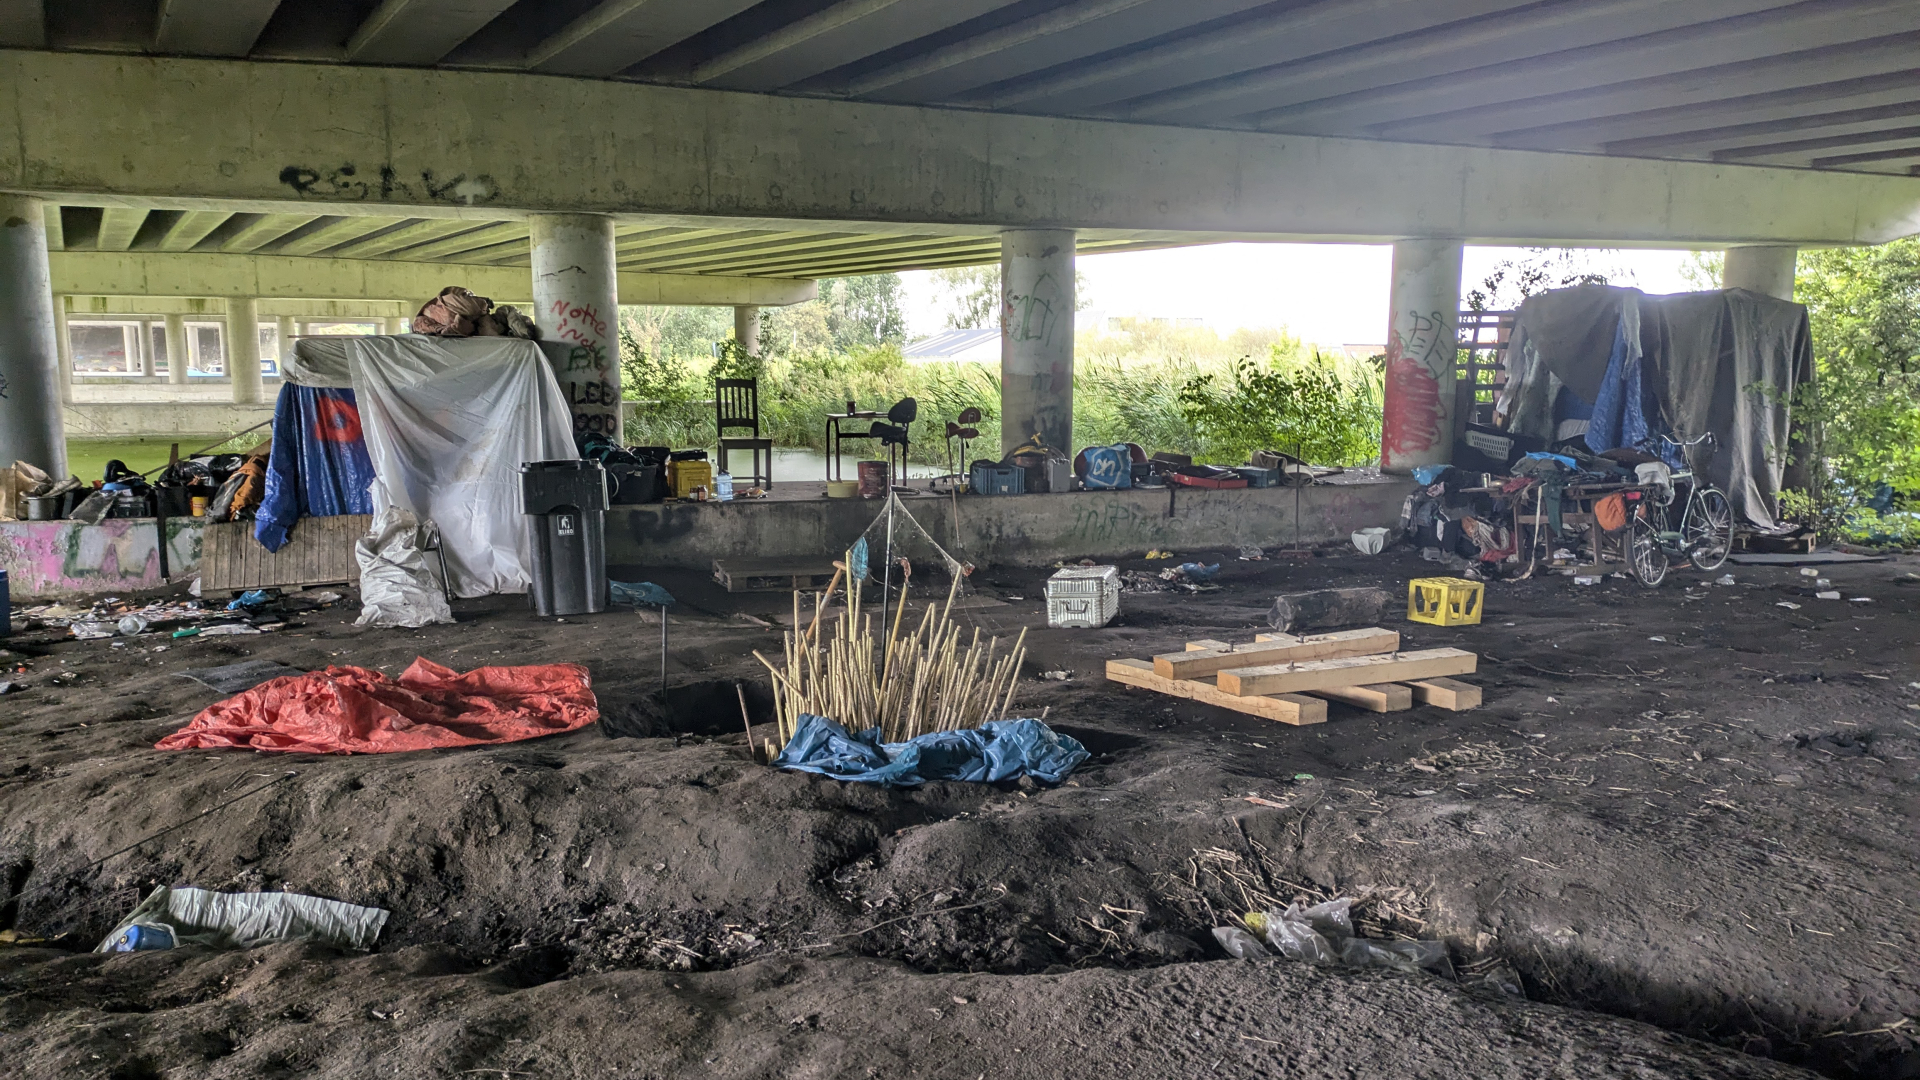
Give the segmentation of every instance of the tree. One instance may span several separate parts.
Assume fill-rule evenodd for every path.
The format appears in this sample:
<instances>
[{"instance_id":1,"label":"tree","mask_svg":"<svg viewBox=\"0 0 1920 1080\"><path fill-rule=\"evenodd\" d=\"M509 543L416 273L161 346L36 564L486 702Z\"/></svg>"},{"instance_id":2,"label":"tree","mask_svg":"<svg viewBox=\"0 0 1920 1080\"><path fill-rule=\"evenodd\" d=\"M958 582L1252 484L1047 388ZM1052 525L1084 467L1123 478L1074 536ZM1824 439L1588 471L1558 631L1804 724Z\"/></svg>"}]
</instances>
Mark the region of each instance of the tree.
<instances>
[{"instance_id":1,"label":"tree","mask_svg":"<svg viewBox=\"0 0 1920 1080\"><path fill-rule=\"evenodd\" d=\"M1920 239L1906 239L1879 246L1805 251L1797 258L1796 299L1808 306L1817 379L1801 401L1820 432L1816 451L1846 488L1866 499L1883 482L1905 493L1920 489Z\"/></svg>"},{"instance_id":2,"label":"tree","mask_svg":"<svg viewBox=\"0 0 1920 1080\"><path fill-rule=\"evenodd\" d=\"M885 345L897 345L905 341L906 327L902 304L903 287L899 274L888 274L823 280L819 282L819 302L826 307L828 329L834 350L843 352Z\"/></svg>"},{"instance_id":3,"label":"tree","mask_svg":"<svg viewBox=\"0 0 1920 1080\"><path fill-rule=\"evenodd\" d=\"M1500 311L1517 309L1528 296L1551 289L1590 284L1609 284L1611 277L1621 276L1617 270L1609 270L1596 264L1598 253L1575 249L1528 248L1522 258L1502 260L1484 280L1480 288L1469 291L1465 299L1468 308L1475 311Z\"/></svg>"},{"instance_id":4,"label":"tree","mask_svg":"<svg viewBox=\"0 0 1920 1080\"><path fill-rule=\"evenodd\" d=\"M1000 268L997 263L983 266L940 269L932 272L936 284L945 295L942 305L946 307L945 323L954 329L992 329L998 327L1001 302Z\"/></svg>"}]
</instances>

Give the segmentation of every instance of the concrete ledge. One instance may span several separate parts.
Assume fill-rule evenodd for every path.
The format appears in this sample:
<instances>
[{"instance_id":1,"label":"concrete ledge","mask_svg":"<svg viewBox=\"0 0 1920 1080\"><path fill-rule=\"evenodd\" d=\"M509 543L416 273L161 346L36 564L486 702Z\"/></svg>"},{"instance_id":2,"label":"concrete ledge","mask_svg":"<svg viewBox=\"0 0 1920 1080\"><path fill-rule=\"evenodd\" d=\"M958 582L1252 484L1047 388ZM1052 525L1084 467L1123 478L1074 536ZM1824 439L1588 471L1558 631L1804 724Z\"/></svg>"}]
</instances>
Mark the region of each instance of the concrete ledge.
<instances>
[{"instance_id":1,"label":"concrete ledge","mask_svg":"<svg viewBox=\"0 0 1920 1080\"><path fill-rule=\"evenodd\" d=\"M274 407L271 401L261 405L243 405L196 402L149 402L139 403L75 403L64 406L65 432L69 438L152 437L214 435L225 432L239 432L273 418Z\"/></svg>"},{"instance_id":2,"label":"concrete ledge","mask_svg":"<svg viewBox=\"0 0 1920 1080\"><path fill-rule=\"evenodd\" d=\"M1155 547L1180 551L1250 545L1272 548L1294 542L1294 489L1204 490L1181 488L998 497L908 498L903 502L923 527L955 555L981 565L1048 565L1064 559L1136 557ZM706 569L718 558L816 556L845 550L873 520L883 503L825 498L723 503L668 503L613 508L608 512L607 558L610 565ZM1357 528L1395 525L1411 481L1381 479L1356 483L1316 486L1299 491L1300 537L1304 544L1344 540Z\"/></svg>"},{"instance_id":3,"label":"concrete ledge","mask_svg":"<svg viewBox=\"0 0 1920 1080\"><path fill-rule=\"evenodd\" d=\"M156 588L170 580L161 575L156 518L109 519L94 527L71 521L42 522L0 521L0 568L7 570L11 595L17 599L55 599L78 598ZM171 518L167 520L168 568L172 581L198 573L205 522L201 519Z\"/></svg>"}]
</instances>

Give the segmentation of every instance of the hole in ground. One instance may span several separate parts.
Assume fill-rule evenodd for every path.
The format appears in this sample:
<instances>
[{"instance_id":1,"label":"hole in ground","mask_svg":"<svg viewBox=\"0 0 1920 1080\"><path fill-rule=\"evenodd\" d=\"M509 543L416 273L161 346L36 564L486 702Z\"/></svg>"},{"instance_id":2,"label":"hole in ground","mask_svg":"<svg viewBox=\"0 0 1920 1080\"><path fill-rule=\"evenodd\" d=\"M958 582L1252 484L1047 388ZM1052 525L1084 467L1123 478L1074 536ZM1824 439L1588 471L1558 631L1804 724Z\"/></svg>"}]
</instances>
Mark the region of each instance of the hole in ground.
<instances>
[{"instance_id":1,"label":"hole in ground","mask_svg":"<svg viewBox=\"0 0 1920 1080\"><path fill-rule=\"evenodd\" d=\"M745 694L748 714L756 725L774 721L774 703L771 689L756 681L709 680L666 688L664 701L656 692L623 698L602 697L600 728L609 737L643 738L688 735L713 737L743 732L737 685Z\"/></svg>"}]
</instances>

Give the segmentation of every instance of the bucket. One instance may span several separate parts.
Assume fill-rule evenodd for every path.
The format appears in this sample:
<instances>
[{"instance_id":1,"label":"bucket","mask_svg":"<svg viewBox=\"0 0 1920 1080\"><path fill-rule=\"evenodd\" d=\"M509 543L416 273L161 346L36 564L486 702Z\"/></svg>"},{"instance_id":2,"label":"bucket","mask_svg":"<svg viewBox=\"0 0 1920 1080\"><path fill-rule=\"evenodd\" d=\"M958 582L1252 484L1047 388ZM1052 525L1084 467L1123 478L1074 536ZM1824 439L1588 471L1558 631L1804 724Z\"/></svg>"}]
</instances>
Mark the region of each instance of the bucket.
<instances>
[{"instance_id":1,"label":"bucket","mask_svg":"<svg viewBox=\"0 0 1920 1080\"><path fill-rule=\"evenodd\" d=\"M852 498L858 496L860 486L857 481L839 480L828 480L826 484L826 494L828 498Z\"/></svg>"},{"instance_id":2,"label":"bucket","mask_svg":"<svg viewBox=\"0 0 1920 1080\"><path fill-rule=\"evenodd\" d=\"M61 519L65 501L64 495L55 495L51 496L25 496L26 511L26 521L52 521Z\"/></svg>"},{"instance_id":3,"label":"bucket","mask_svg":"<svg viewBox=\"0 0 1920 1080\"><path fill-rule=\"evenodd\" d=\"M890 487L889 466L886 461L868 460L857 462L858 488L859 496L864 499L881 498L887 495Z\"/></svg>"},{"instance_id":4,"label":"bucket","mask_svg":"<svg viewBox=\"0 0 1920 1080\"><path fill-rule=\"evenodd\" d=\"M192 495L190 499L190 517L203 518L207 515L208 497L203 495Z\"/></svg>"}]
</instances>

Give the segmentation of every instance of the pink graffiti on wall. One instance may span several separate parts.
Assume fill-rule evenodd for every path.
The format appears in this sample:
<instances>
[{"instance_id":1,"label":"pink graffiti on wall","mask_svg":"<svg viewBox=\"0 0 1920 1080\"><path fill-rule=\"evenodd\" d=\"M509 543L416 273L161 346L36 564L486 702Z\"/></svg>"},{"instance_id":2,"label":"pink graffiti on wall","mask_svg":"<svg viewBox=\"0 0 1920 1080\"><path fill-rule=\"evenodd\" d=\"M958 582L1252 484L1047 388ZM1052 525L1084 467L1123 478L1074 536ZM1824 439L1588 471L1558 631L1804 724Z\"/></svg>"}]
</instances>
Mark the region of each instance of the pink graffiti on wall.
<instances>
[{"instance_id":1,"label":"pink graffiti on wall","mask_svg":"<svg viewBox=\"0 0 1920 1080\"><path fill-rule=\"evenodd\" d=\"M1441 396L1441 374L1451 375L1451 327L1443 312L1422 313L1410 310L1406 324L1410 332L1403 335L1396 326L1386 357L1382 450L1382 466L1390 467L1404 463L1408 457L1425 453L1439 444L1447 410Z\"/></svg>"}]
</instances>

